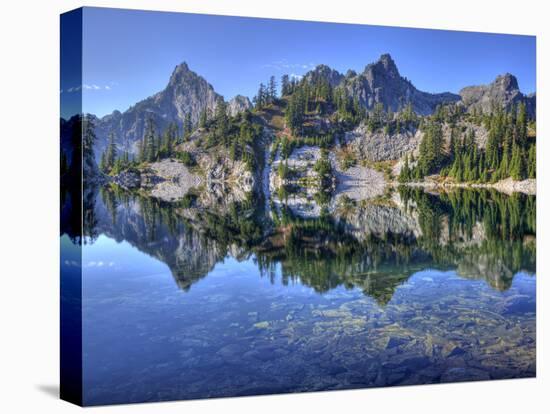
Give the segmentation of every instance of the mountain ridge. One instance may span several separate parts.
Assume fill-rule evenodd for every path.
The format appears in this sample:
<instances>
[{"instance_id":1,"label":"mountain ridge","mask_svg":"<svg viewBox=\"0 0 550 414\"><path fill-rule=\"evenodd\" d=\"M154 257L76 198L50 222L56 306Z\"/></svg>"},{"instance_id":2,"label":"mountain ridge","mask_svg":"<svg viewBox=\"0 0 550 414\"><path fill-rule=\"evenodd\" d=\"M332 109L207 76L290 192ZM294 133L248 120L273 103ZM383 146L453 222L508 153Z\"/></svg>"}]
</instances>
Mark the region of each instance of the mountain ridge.
<instances>
[{"instance_id":1,"label":"mountain ridge","mask_svg":"<svg viewBox=\"0 0 550 414\"><path fill-rule=\"evenodd\" d=\"M508 109L520 102L525 102L529 115L534 116L536 104L536 95L526 95L520 92L516 76L509 74L499 75L491 84L468 86L461 89L458 95L450 92L434 93L418 90L411 81L401 75L397 66L390 54L385 53L376 61L366 65L362 72L358 73L350 69L345 75L325 64L321 64L305 74L303 78L310 83L324 77L333 88L344 88L352 98L357 98L360 105L368 111L373 110L377 104L382 104L385 110L390 109L395 112L400 110L410 103L416 113L423 116L432 114L438 105L461 102L470 109L476 108L486 112L495 103ZM214 114L218 100L225 100L205 78L190 69L185 61L174 68L164 89L138 102L123 112L117 110L100 118L95 117L98 142L95 155L99 156L106 146L108 134L114 133L119 147L134 153L137 153L137 144L142 138L147 118L152 118L160 132L166 129L171 122L182 126L187 114L190 114L192 124L196 126L203 111ZM227 102L228 112L232 116L252 108L250 99L242 95L237 95Z\"/></svg>"}]
</instances>

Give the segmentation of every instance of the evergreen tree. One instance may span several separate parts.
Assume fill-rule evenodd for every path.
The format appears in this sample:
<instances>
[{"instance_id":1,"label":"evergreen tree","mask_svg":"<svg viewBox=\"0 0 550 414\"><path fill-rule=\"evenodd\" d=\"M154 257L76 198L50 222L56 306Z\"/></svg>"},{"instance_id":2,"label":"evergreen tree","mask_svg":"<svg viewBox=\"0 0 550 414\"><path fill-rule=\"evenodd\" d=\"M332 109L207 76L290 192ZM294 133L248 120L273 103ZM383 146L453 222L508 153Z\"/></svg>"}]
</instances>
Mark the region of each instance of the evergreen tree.
<instances>
[{"instance_id":1,"label":"evergreen tree","mask_svg":"<svg viewBox=\"0 0 550 414\"><path fill-rule=\"evenodd\" d=\"M529 149L528 154L528 165L527 163L528 178L532 179L536 178L536 145L532 144Z\"/></svg>"},{"instance_id":2,"label":"evergreen tree","mask_svg":"<svg viewBox=\"0 0 550 414\"><path fill-rule=\"evenodd\" d=\"M114 165L117 158L117 149L115 140L115 136L112 132L109 135L109 142L107 150L107 153L105 161L106 165L105 164L106 168L110 170Z\"/></svg>"},{"instance_id":3,"label":"evergreen tree","mask_svg":"<svg viewBox=\"0 0 550 414\"><path fill-rule=\"evenodd\" d=\"M382 103L376 103L374 106L371 117L373 124L375 130L381 127L384 121L384 108Z\"/></svg>"},{"instance_id":4,"label":"evergreen tree","mask_svg":"<svg viewBox=\"0 0 550 414\"><path fill-rule=\"evenodd\" d=\"M409 165L409 158L408 153L405 157L405 159L404 164L400 172L399 179L398 177L399 182L404 183L410 181L411 177L411 171Z\"/></svg>"},{"instance_id":5,"label":"evergreen tree","mask_svg":"<svg viewBox=\"0 0 550 414\"><path fill-rule=\"evenodd\" d=\"M459 152L460 150L458 142L457 133L457 129L453 127L451 130L450 136L449 151L449 157L451 162L454 162L456 156Z\"/></svg>"},{"instance_id":6,"label":"evergreen tree","mask_svg":"<svg viewBox=\"0 0 550 414\"><path fill-rule=\"evenodd\" d=\"M291 84L290 86L289 76L286 74L282 76L281 81L281 95L284 96L289 95L291 91L290 90Z\"/></svg>"},{"instance_id":7,"label":"evergreen tree","mask_svg":"<svg viewBox=\"0 0 550 414\"><path fill-rule=\"evenodd\" d=\"M155 145L156 138L154 122L150 116L146 122L146 126L143 138L141 142L140 148L139 155L140 162L153 162L156 156Z\"/></svg>"},{"instance_id":8,"label":"evergreen tree","mask_svg":"<svg viewBox=\"0 0 550 414\"><path fill-rule=\"evenodd\" d=\"M172 155L174 146L176 145L177 136L178 132L176 123L171 122L165 131L160 146L160 152L161 157L169 157Z\"/></svg>"},{"instance_id":9,"label":"evergreen tree","mask_svg":"<svg viewBox=\"0 0 550 414\"><path fill-rule=\"evenodd\" d=\"M184 140L188 140L190 135L191 135L193 128L191 117L191 113L187 112L184 119L183 128L183 138Z\"/></svg>"},{"instance_id":10,"label":"evergreen tree","mask_svg":"<svg viewBox=\"0 0 550 414\"><path fill-rule=\"evenodd\" d=\"M516 120L517 138L519 145L525 147L527 140L527 127L528 119L527 115L526 106L524 102L520 102L518 106L517 116Z\"/></svg>"},{"instance_id":11,"label":"evergreen tree","mask_svg":"<svg viewBox=\"0 0 550 414\"><path fill-rule=\"evenodd\" d=\"M432 122L427 127L425 131L424 136L420 144L419 149L418 170L421 176L425 176L436 171L436 170L440 165L443 158L443 137L441 125L437 122Z\"/></svg>"},{"instance_id":12,"label":"evergreen tree","mask_svg":"<svg viewBox=\"0 0 550 414\"><path fill-rule=\"evenodd\" d=\"M403 112L403 121L408 124L409 123L413 121L415 116L414 111L412 107L412 105L409 101L406 106Z\"/></svg>"},{"instance_id":13,"label":"evergreen tree","mask_svg":"<svg viewBox=\"0 0 550 414\"><path fill-rule=\"evenodd\" d=\"M228 136L229 122L227 112L227 106L223 98L219 97L217 101L216 108L215 116L216 128L216 134L223 142L227 144Z\"/></svg>"},{"instance_id":14,"label":"evergreen tree","mask_svg":"<svg viewBox=\"0 0 550 414\"><path fill-rule=\"evenodd\" d=\"M101 171L105 173L107 172L106 154L107 152L106 150L102 152L99 166L100 170Z\"/></svg>"},{"instance_id":15,"label":"evergreen tree","mask_svg":"<svg viewBox=\"0 0 550 414\"><path fill-rule=\"evenodd\" d=\"M205 128L207 124L208 119L208 115L207 110L205 107L201 112L200 114L199 121L199 127L201 128Z\"/></svg>"},{"instance_id":16,"label":"evergreen tree","mask_svg":"<svg viewBox=\"0 0 550 414\"><path fill-rule=\"evenodd\" d=\"M285 116L287 124L293 133L301 131L302 126L305 113L304 100L301 93L295 91L291 96L287 107L285 111Z\"/></svg>"},{"instance_id":17,"label":"evergreen tree","mask_svg":"<svg viewBox=\"0 0 550 414\"><path fill-rule=\"evenodd\" d=\"M277 85L275 80L275 76L271 76L268 85L268 90L269 102L274 102L277 97Z\"/></svg>"},{"instance_id":18,"label":"evergreen tree","mask_svg":"<svg viewBox=\"0 0 550 414\"><path fill-rule=\"evenodd\" d=\"M510 163L510 176L515 180L521 180L525 178L525 171L524 150L518 145L514 145L512 151L512 155Z\"/></svg>"},{"instance_id":19,"label":"evergreen tree","mask_svg":"<svg viewBox=\"0 0 550 414\"><path fill-rule=\"evenodd\" d=\"M265 86L262 82L259 87L257 95L254 98L254 102L256 109L263 109L267 102L267 91Z\"/></svg>"},{"instance_id":20,"label":"evergreen tree","mask_svg":"<svg viewBox=\"0 0 550 414\"><path fill-rule=\"evenodd\" d=\"M82 139L83 159L90 159L94 157L93 147L94 147L96 140L95 127L94 118L89 114L84 116L82 126Z\"/></svg>"}]
</instances>

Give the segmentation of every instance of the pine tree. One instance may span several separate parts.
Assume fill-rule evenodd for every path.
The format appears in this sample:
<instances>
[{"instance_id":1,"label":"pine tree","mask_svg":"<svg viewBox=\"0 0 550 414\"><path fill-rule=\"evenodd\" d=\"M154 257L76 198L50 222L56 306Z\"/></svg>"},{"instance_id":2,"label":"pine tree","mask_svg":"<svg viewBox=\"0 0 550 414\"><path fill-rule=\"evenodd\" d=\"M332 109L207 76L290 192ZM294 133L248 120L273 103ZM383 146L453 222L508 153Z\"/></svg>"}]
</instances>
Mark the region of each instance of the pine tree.
<instances>
[{"instance_id":1,"label":"pine tree","mask_svg":"<svg viewBox=\"0 0 550 414\"><path fill-rule=\"evenodd\" d=\"M259 88L257 95L254 97L254 101L256 109L263 109L267 102L267 93L265 85L261 82Z\"/></svg>"},{"instance_id":2,"label":"pine tree","mask_svg":"<svg viewBox=\"0 0 550 414\"><path fill-rule=\"evenodd\" d=\"M128 151L124 151L122 157L122 163L124 167L127 167L129 165L130 159Z\"/></svg>"},{"instance_id":3,"label":"pine tree","mask_svg":"<svg viewBox=\"0 0 550 414\"><path fill-rule=\"evenodd\" d=\"M521 180L525 178L525 168L524 153L523 149L518 145L514 145L512 151L512 155L510 163L510 176L515 180Z\"/></svg>"},{"instance_id":4,"label":"pine tree","mask_svg":"<svg viewBox=\"0 0 550 414\"><path fill-rule=\"evenodd\" d=\"M174 145L176 144L177 134L177 128L176 124L172 122L168 126L164 133L160 147L159 151L160 151L162 157L170 157L172 154Z\"/></svg>"},{"instance_id":5,"label":"pine tree","mask_svg":"<svg viewBox=\"0 0 550 414\"><path fill-rule=\"evenodd\" d=\"M427 175L435 171L440 165L443 158L443 136L441 126L438 122L433 122L427 126L422 140L419 147L419 155L418 166L421 176Z\"/></svg>"},{"instance_id":6,"label":"pine tree","mask_svg":"<svg viewBox=\"0 0 550 414\"><path fill-rule=\"evenodd\" d=\"M102 152L99 166L100 170L101 171L105 173L107 172L106 157L107 150L106 150Z\"/></svg>"},{"instance_id":7,"label":"pine tree","mask_svg":"<svg viewBox=\"0 0 550 414\"><path fill-rule=\"evenodd\" d=\"M199 121L199 127L201 128L205 128L207 124L208 119L208 115L207 110L205 107L201 112L200 114Z\"/></svg>"},{"instance_id":8,"label":"pine tree","mask_svg":"<svg viewBox=\"0 0 550 414\"><path fill-rule=\"evenodd\" d=\"M228 144L227 139L228 141L228 136L229 122L227 114L227 106L223 98L219 97L217 101L216 108L215 116L216 128L216 135L223 140L226 145Z\"/></svg>"},{"instance_id":9,"label":"pine tree","mask_svg":"<svg viewBox=\"0 0 550 414\"><path fill-rule=\"evenodd\" d=\"M524 102L520 102L518 106L517 116L516 121L517 137L519 145L525 147L527 139L527 125L528 119L527 117L526 106Z\"/></svg>"},{"instance_id":10,"label":"pine tree","mask_svg":"<svg viewBox=\"0 0 550 414\"><path fill-rule=\"evenodd\" d=\"M403 118L404 122L408 124L414 120L414 115L415 117L414 111L410 102L408 102L403 112Z\"/></svg>"},{"instance_id":11,"label":"pine tree","mask_svg":"<svg viewBox=\"0 0 550 414\"><path fill-rule=\"evenodd\" d=\"M147 143L147 136L144 132L144 134L140 142L139 141L138 154L138 162L144 162L146 161L146 157L145 150Z\"/></svg>"},{"instance_id":12,"label":"pine tree","mask_svg":"<svg viewBox=\"0 0 550 414\"><path fill-rule=\"evenodd\" d=\"M458 154L459 150L457 143L458 140L456 136L457 134L456 128L452 127L450 135L449 152L449 157L451 162L455 160L456 155Z\"/></svg>"},{"instance_id":13,"label":"pine tree","mask_svg":"<svg viewBox=\"0 0 550 414\"><path fill-rule=\"evenodd\" d=\"M305 113L304 100L300 92L294 92L291 96L287 107L285 111L285 116L287 124L293 133L296 133L301 130Z\"/></svg>"},{"instance_id":14,"label":"pine tree","mask_svg":"<svg viewBox=\"0 0 550 414\"><path fill-rule=\"evenodd\" d=\"M188 139L192 132L193 128L191 117L191 113L187 112L184 119L183 130L183 137L185 141L188 140Z\"/></svg>"},{"instance_id":15,"label":"pine tree","mask_svg":"<svg viewBox=\"0 0 550 414\"><path fill-rule=\"evenodd\" d=\"M268 85L268 90L269 102L274 102L277 97L277 85L275 80L275 76L271 76Z\"/></svg>"},{"instance_id":16,"label":"pine tree","mask_svg":"<svg viewBox=\"0 0 550 414\"><path fill-rule=\"evenodd\" d=\"M402 183L410 181L411 177L411 173L409 165L409 158L408 153L405 158L404 164L400 172L399 179L397 180Z\"/></svg>"},{"instance_id":17,"label":"pine tree","mask_svg":"<svg viewBox=\"0 0 550 414\"><path fill-rule=\"evenodd\" d=\"M289 95L290 93L290 85L289 76L286 74L282 76L281 81L281 95L284 96Z\"/></svg>"},{"instance_id":18,"label":"pine tree","mask_svg":"<svg viewBox=\"0 0 550 414\"><path fill-rule=\"evenodd\" d=\"M155 145L156 138L155 129L154 123L152 118L148 118L146 122L146 126L143 138L141 144L139 157L141 162L153 162L156 156Z\"/></svg>"},{"instance_id":19,"label":"pine tree","mask_svg":"<svg viewBox=\"0 0 550 414\"><path fill-rule=\"evenodd\" d=\"M528 154L528 163L527 168L528 174L528 178L535 179L536 177L536 145L532 144L529 149Z\"/></svg>"},{"instance_id":20,"label":"pine tree","mask_svg":"<svg viewBox=\"0 0 550 414\"><path fill-rule=\"evenodd\" d=\"M82 137L83 159L89 159L94 157L93 149L96 140L94 118L90 115L85 115L83 119L82 131L83 131Z\"/></svg>"},{"instance_id":21,"label":"pine tree","mask_svg":"<svg viewBox=\"0 0 550 414\"><path fill-rule=\"evenodd\" d=\"M117 158L117 149L115 140L115 136L112 132L109 135L109 142L105 161L106 165L105 164L106 168L110 170L114 166L116 158Z\"/></svg>"},{"instance_id":22,"label":"pine tree","mask_svg":"<svg viewBox=\"0 0 550 414\"><path fill-rule=\"evenodd\" d=\"M377 129L382 126L382 125L384 121L384 108L382 103L376 103L373 109L372 116L372 120L374 124L374 128Z\"/></svg>"}]
</instances>

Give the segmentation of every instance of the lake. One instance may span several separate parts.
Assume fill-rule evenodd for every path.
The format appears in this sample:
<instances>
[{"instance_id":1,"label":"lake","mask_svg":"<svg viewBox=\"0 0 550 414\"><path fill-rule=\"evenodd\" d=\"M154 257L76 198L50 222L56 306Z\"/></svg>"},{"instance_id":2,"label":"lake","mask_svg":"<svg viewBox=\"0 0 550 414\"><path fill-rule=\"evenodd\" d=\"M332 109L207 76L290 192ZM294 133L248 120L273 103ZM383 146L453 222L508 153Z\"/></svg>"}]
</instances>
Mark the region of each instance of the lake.
<instances>
[{"instance_id":1,"label":"lake","mask_svg":"<svg viewBox=\"0 0 550 414\"><path fill-rule=\"evenodd\" d=\"M507 195L491 190L458 190L437 194L414 188L399 188L382 198L360 202L345 198L297 210L291 194L283 194L276 200L263 200L260 194L213 208L202 208L194 196L171 204L109 185L89 193L84 199L85 235L82 245L82 323L84 404L89 405L344 389L513 378L535 377L536 365L536 249L535 196Z\"/></svg>"}]
</instances>

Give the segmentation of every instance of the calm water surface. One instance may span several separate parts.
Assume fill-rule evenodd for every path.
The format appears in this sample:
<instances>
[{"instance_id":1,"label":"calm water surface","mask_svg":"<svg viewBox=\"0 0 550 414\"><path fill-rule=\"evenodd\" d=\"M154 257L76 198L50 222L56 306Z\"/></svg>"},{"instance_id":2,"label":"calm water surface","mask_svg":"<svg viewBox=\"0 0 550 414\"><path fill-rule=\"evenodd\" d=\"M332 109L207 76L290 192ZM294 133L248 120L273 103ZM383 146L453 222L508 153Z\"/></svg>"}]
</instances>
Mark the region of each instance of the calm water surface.
<instances>
[{"instance_id":1,"label":"calm water surface","mask_svg":"<svg viewBox=\"0 0 550 414\"><path fill-rule=\"evenodd\" d=\"M87 238L82 250L83 282L84 403L101 404L307 391L527 377L535 376L535 322L536 302L534 197L463 191L448 195L434 195L415 190L401 190L384 202L366 203L341 200L317 217L301 217L290 209L266 209L250 199L211 213L193 200L172 205L106 187L89 196Z\"/></svg>"}]
</instances>

